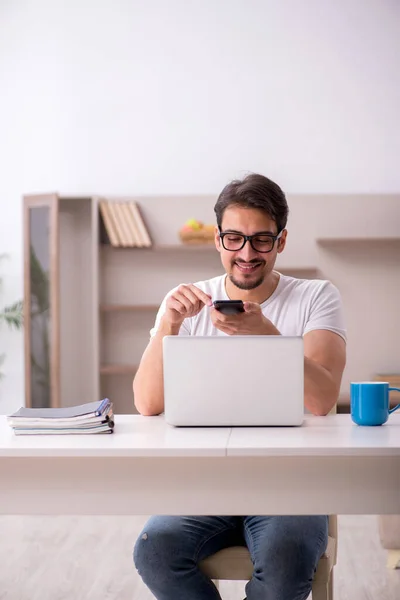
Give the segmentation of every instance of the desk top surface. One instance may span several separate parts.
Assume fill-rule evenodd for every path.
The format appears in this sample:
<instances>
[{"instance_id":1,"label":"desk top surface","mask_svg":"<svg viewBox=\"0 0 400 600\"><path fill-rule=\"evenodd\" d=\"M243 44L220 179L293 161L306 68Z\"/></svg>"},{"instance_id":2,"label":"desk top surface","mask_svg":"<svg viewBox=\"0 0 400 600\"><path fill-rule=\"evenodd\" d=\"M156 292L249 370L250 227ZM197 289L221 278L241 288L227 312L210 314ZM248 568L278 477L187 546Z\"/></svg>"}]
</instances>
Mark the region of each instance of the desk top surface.
<instances>
[{"instance_id":1,"label":"desk top surface","mask_svg":"<svg viewBox=\"0 0 400 600\"><path fill-rule=\"evenodd\" d=\"M177 428L167 425L163 416L147 417L136 415L115 415L115 432L110 435L34 435L16 436L7 423L5 416L0 416L0 458L11 457L196 457L314 456L400 456L400 414L391 415L388 422L380 427L360 427L352 423L350 416L345 414L324 417L306 416L302 427L202 428Z\"/></svg>"}]
</instances>

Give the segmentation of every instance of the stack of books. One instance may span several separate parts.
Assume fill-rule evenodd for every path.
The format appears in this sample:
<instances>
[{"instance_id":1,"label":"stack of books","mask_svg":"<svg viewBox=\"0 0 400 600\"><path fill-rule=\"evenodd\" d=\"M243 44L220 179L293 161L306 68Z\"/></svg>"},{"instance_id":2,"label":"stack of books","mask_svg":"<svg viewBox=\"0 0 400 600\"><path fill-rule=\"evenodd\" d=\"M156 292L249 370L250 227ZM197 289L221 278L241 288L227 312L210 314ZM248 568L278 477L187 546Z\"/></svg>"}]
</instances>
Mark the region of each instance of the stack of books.
<instances>
[{"instance_id":1,"label":"stack of books","mask_svg":"<svg viewBox=\"0 0 400 600\"><path fill-rule=\"evenodd\" d=\"M115 247L129 247L148 248L152 246L150 235L142 217L139 207L136 202L130 201L120 202L103 200L99 202L99 208L102 221L101 226L101 230L103 224L106 241Z\"/></svg>"},{"instance_id":2,"label":"stack of books","mask_svg":"<svg viewBox=\"0 0 400 600\"><path fill-rule=\"evenodd\" d=\"M59 435L62 434L82 434L113 433L114 427L113 404L107 397L105 399L76 406L60 408L29 408L21 407L18 411L11 415L7 416L7 420L16 435L53 434Z\"/></svg>"}]
</instances>

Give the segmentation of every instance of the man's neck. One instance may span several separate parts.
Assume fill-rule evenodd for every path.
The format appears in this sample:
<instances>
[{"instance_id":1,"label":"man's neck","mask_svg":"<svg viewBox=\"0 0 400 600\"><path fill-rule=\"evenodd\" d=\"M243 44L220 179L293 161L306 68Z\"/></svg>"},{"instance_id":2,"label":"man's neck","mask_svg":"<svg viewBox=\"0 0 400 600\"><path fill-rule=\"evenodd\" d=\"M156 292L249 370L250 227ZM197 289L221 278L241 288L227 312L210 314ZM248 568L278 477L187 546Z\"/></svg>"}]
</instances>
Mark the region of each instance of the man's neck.
<instances>
[{"instance_id":1,"label":"man's neck","mask_svg":"<svg viewBox=\"0 0 400 600\"><path fill-rule=\"evenodd\" d=\"M280 279L279 273L272 271L269 276L265 279L261 285L254 289L250 290L243 290L234 285L227 275L225 279L225 289L229 299L234 299L257 303L261 304L269 298L273 294L277 287Z\"/></svg>"}]
</instances>

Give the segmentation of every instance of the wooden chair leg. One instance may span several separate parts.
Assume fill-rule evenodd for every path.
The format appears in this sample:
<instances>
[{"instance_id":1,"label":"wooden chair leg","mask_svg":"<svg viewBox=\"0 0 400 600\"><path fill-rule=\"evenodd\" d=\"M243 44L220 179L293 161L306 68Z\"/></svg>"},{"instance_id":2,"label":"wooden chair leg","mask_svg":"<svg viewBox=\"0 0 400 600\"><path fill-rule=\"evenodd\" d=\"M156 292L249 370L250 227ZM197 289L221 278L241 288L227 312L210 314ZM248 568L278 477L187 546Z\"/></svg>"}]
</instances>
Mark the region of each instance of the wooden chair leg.
<instances>
[{"instance_id":1,"label":"wooden chair leg","mask_svg":"<svg viewBox=\"0 0 400 600\"><path fill-rule=\"evenodd\" d=\"M328 600L333 600L334 588L334 575L333 570L332 568L330 575L328 585Z\"/></svg>"},{"instance_id":2,"label":"wooden chair leg","mask_svg":"<svg viewBox=\"0 0 400 600\"><path fill-rule=\"evenodd\" d=\"M331 600L329 599L328 590L328 584L322 583L314 583L312 587L312 600Z\"/></svg>"},{"instance_id":3,"label":"wooden chair leg","mask_svg":"<svg viewBox=\"0 0 400 600\"><path fill-rule=\"evenodd\" d=\"M391 569L395 569L400 568L400 549L394 549L392 550L388 550L387 561L387 567Z\"/></svg>"},{"instance_id":4,"label":"wooden chair leg","mask_svg":"<svg viewBox=\"0 0 400 600\"><path fill-rule=\"evenodd\" d=\"M328 582L324 583L325 582L314 582L312 586L312 600L333 600L333 571L331 571L330 577Z\"/></svg>"}]
</instances>

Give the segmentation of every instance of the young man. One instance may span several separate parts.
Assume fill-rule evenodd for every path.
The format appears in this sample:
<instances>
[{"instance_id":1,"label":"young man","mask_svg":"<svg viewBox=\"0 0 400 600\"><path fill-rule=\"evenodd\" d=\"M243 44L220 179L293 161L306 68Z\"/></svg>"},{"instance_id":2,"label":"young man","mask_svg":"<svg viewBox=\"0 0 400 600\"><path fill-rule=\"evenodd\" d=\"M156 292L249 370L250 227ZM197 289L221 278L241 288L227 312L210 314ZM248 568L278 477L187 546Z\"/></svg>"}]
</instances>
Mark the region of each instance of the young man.
<instances>
[{"instance_id":1,"label":"young man","mask_svg":"<svg viewBox=\"0 0 400 600\"><path fill-rule=\"evenodd\" d=\"M217 221L215 241L226 275L194 284L179 285L166 296L158 313L149 344L145 351L133 384L136 407L141 414L150 416L163 413L162 340L165 335L279 335L304 336L305 407L314 415L326 415L337 401L346 358L345 331L340 297L337 289L328 281L295 279L278 273L274 269L277 254L283 251L286 245L288 208L285 196L279 186L262 175L252 174L239 181L233 181L223 189L214 208ZM310 593L314 572L327 543L327 516L156 517L149 520L135 545L134 562L142 579L158 600L219 600L220 596L214 585L197 567L200 561L227 546L245 544L249 548L254 566L254 575L246 587L247 600L305 600ZM214 299L243 299L246 312L236 315L224 315L211 306Z\"/></svg>"}]
</instances>

